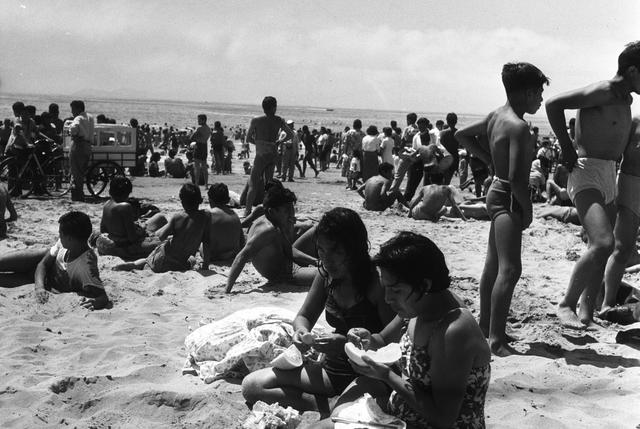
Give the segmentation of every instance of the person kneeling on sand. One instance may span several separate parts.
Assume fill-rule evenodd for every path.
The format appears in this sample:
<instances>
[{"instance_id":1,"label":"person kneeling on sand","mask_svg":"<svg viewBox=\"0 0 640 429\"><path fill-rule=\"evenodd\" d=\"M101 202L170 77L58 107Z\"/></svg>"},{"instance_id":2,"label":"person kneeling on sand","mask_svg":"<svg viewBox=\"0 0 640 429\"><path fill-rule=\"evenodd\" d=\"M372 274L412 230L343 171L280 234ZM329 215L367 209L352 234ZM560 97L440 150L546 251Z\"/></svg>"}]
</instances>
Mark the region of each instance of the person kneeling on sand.
<instances>
[{"instance_id":1,"label":"person kneeling on sand","mask_svg":"<svg viewBox=\"0 0 640 429\"><path fill-rule=\"evenodd\" d=\"M59 238L55 245L49 249L25 250L13 252L0 256L0 272L9 273L13 275L28 274L30 282L35 278L35 298L38 303L43 304L47 302L49 297L49 291L56 292L74 292L82 296L81 305L89 309L100 309L105 307L109 301L99 274L96 255L87 243L92 231L91 219L84 213L76 211L71 211L59 217Z\"/></svg>"},{"instance_id":2,"label":"person kneeling on sand","mask_svg":"<svg viewBox=\"0 0 640 429\"><path fill-rule=\"evenodd\" d=\"M245 240L239 217L229 206L230 197L227 185L223 183L214 183L208 190L210 223L209 230L209 242L210 260L219 263L230 263L244 245Z\"/></svg>"},{"instance_id":3,"label":"person kneeling on sand","mask_svg":"<svg viewBox=\"0 0 640 429\"><path fill-rule=\"evenodd\" d=\"M0 240L7 237L7 226L6 222L11 222L17 220L18 216L11 199L6 183L0 183ZM9 219L5 219L5 211L8 211L9 215Z\"/></svg>"},{"instance_id":4,"label":"person kneeling on sand","mask_svg":"<svg viewBox=\"0 0 640 429\"><path fill-rule=\"evenodd\" d=\"M295 285L307 287L311 285L316 272L316 259L305 254L292 247L294 235L296 195L282 186L271 186L266 194L263 203L265 214L257 219L251 226L248 233L247 242L243 248L234 259L226 285L226 293L231 292L232 288L246 263L251 261L257 271L271 282L291 283Z\"/></svg>"},{"instance_id":5,"label":"person kneeling on sand","mask_svg":"<svg viewBox=\"0 0 640 429\"><path fill-rule=\"evenodd\" d=\"M392 190L391 185L393 178L393 165L385 162L378 167L378 175L371 177L362 185L357 190L358 194L364 198L363 207L368 210L375 211L383 211L392 206L397 201L406 207L409 207L400 190Z\"/></svg>"},{"instance_id":6,"label":"person kneeling on sand","mask_svg":"<svg viewBox=\"0 0 640 429\"><path fill-rule=\"evenodd\" d=\"M430 220L436 223L441 216L456 217L460 217L464 220L466 220L465 216L456 203L455 196L457 193L453 186L449 185L442 185L430 184L422 187L414 197L409 206L409 216L417 220ZM451 205L451 211L446 205Z\"/></svg>"},{"instance_id":7,"label":"person kneeling on sand","mask_svg":"<svg viewBox=\"0 0 640 429\"><path fill-rule=\"evenodd\" d=\"M363 365L349 361L356 372L362 375L348 386L337 401L332 416L341 418L341 411L366 393L370 394L386 412L402 420L411 428L485 428L484 408L491 372L491 353L482 331L472 314L459 297L449 290L451 282L444 255L436 245L426 237L410 232L401 232L381 246L379 253L373 259L373 263L377 266L386 301L398 315L379 333L360 327L348 330L347 339L356 346L376 350L391 343L399 343L402 354L399 361L399 373L386 364L376 362L367 356L362 357ZM332 421L328 419L316 424L313 428L333 427Z\"/></svg>"},{"instance_id":8,"label":"person kneeling on sand","mask_svg":"<svg viewBox=\"0 0 640 429\"><path fill-rule=\"evenodd\" d=\"M310 346L327 357L320 363L310 362L296 369L286 370L267 368L251 373L242 382L242 393L249 405L259 401L293 407L299 411L318 410L323 415L329 415L328 398L338 395L358 376L349 364L344 348L347 333L351 328L361 327L376 333L396 316L385 302L385 296L369 254L369 242L366 228L358 214L350 209L337 207L324 214L315 230L314 242L317 246L320 262L315 278L303 304L293 322L294 333L293 342L301 352L306 352ZM315 337L310 333L324 310L326 322L335 330L330 335Z\"/></svg>"},{"instance_id":9,"label":"person kneeling on sand","mask_svg":"<svg viewBox=\"0 0 640 429\"><path fill-rule=\"evenodd\" d=\"M210 217L206 211L199 209L199 205L203 200L198 186L188 182L182 186L179 196L183 207L185 211L173 216L167 225L160 229L157 233L160 240L166 240L156 247L146 259L139 259L134 262L116 265L113 270L125 270L142 269L148 266L153 272L160 273L170 271L184 271L191 268L194 255L200 248L200 244L203 244L202 256L203 260L203 267L207 268L209 264L209 239Z\"/></svg>"},{"instance_id":10,"label":"person kneeling on sand","mask_svg":"<svg viewBox=\"0 0 640 429\"><path fill-rule=\"evenodd\" d=\"M96 247L100 255L112 255L127 260L137 259L148 256L160 242L154 233L168 222L166 217L158 213L152 216L143 228L135 222L138 216L136 208L128 199L132 191L132 182L124 176L116 176L111 180L109 192L111 199L104 205L100 227L101 234L96 240Z\"/></svg>"}]
</instances>

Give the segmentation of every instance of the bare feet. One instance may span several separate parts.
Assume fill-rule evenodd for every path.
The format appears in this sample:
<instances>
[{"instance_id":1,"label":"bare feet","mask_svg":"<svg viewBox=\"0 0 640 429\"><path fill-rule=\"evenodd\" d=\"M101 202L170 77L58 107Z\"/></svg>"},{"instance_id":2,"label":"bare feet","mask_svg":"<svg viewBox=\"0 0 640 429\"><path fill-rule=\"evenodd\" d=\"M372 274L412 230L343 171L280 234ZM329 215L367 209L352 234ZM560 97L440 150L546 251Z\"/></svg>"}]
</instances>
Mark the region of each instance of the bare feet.
<instances>
[{"instance_id":1,"label":"bare feet","mask_svg":"<svg viewBox=\"0 0 640 429\"><path fill-rule=\"evenodd\" d=\"M578 329L580 330L585 329L585 325L581 322L577 315L570 307L564 306L559 306L557 311L557 315L560 320L561 325L566 328L574 329Z\"/></svg>"},{"instance_id":2,"label":"bare feet","mask_svg":"<svg viewBox=\"0 0 640 429\"><path fill-rule=\"evenodd\" d=\"M112 268L113 271L131 271L135 269L137 265L133 262L127 262L129 263L125 263L119 264L117 265Z\"/></svg>"},{"instance_id":3,"label":"bare feet","mask_svg":"<svg viewBox=\"0 0 640 429\"><path fill-rule=\"evenodd\" d=\"M489 340L489 344L492 354L496 356L503 357L509 356L517 353L518 352L507 344L503 344L501 342Z\"/></svg>"}]
</instances>

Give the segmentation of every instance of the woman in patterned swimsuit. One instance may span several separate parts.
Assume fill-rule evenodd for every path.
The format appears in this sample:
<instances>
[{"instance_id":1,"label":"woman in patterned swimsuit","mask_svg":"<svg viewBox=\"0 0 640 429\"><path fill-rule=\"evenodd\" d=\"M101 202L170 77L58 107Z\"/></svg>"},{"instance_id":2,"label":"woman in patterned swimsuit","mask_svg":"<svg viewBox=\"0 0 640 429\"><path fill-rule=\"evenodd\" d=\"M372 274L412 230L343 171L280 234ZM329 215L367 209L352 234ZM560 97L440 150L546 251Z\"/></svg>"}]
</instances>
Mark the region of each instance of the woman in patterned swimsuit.
<instances>
[{"instance_id":1,"label":"woman in patterned swimsuit","mask_svg":"<svg viewBox=\"0 0 640 429\"><path fill-rule=\"evenodd\" d=\"M377 349L391 342L399 342L403 353L400 362L401 374L396 374L386 365L376 363L366 357L362 358L368 366L353 366L356 370L367 378L359 378L347 388L336 404L334 415L344 406L368 392L374 396L387 412L404 420L410 428L484 428L484 403L490 377L490 351L485 338L476 321L457 296L448 290L450 278L443 254L433 242L424 236L408 232L403 232L383 244L373 263L379 267L381 282L385 289L385 299L398 315L381 333L372 335L365 330L351 330L348 334L349 340ZM325 420L317 427L330 427Z\"/></svg>"},{"instance_id":2,"label":"woman in patterned swimsuit","mask_svg":"<svg viewBox=\"0 0 640 429\"><path fill-rule=\"evenodd\" d=\"M335 329L329 336L314 339L313 348L326 355L322 364L309 363L293 370L281 370L268 368L251 373L243 380L242 391L245 398L250 404L259 400L269 403L277 402L283 406L291 406L301 411L318 410L324 415L329 415L328 398L339 395L358 375L352 368L344 351L347 332L354 327L364 327L375 333L381 330L396 316L384 299L384 291L380 285L378 274L368 253L368 240L366 228L356 212L345 208L334 208L323 215L315 231L315 239L320 265L319 271L293 324L295 332L293 340L300 350L305 351L310 347L302 342L302 336L311 331L324 309L327 323Z\"/></svg>"}]
</instances>

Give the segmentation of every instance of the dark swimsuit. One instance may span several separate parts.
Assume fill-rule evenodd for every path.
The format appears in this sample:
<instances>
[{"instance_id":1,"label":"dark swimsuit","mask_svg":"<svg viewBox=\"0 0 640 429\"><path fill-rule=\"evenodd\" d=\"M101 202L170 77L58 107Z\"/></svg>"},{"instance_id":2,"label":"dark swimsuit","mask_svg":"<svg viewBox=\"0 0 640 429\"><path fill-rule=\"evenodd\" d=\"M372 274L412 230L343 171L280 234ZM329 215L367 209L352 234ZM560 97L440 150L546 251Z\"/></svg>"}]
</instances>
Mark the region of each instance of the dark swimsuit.
<instances>
[{"instance_id":1,"label":"dark swimsuit","mask_svg":"<svg viewBox=\"0 0 640 429\"><path fill-rule=\"evenodd\" d=\"M346 336L347 332L352 328L360 327L368 330L373 333L380 332L384 327L375 305L365 298L354 305L347 309L342 309L338 304L332 294L330 286L326 286L328 291L328 296L325 305L325 317L328 324L334 328L334 333ZM337 355L331 356L327 355L322 365L330 380L333 387L338 393L343 391L358 375L353 370L344 351Z\"/></svg>"},{"instance_id":2,"label":"dark swimsuit","mask_svg":"<svg viewBox=\"0 0 640 429\"><path fill-rule=\"evenodd\" d=\"M510 182L496 177L493 181L486 196L486 209L492 221L499 215L504 214L517 214L521 216L523 215L523 209L514 197L511 190Z\"/></svg>"}]
</instances>

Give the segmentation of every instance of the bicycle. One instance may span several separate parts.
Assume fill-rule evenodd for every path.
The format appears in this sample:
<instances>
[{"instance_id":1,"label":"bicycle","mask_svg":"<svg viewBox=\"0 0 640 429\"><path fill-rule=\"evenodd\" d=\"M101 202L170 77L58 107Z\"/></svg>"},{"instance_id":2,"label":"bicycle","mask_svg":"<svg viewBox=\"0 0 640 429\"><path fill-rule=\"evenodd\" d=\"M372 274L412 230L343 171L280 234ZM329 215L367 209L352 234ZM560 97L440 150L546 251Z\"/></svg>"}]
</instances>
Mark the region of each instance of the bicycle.
<instances>
[{"instance_id":1,"label":"bicycle","mask_svg":"<svg viewBox=\"0 0 640 429\"><path fill-rule=\"evenodd\" d=\"M0 180L7 182L10 194L15 197L27 197L33 193L40 194L46 194L56 197L63 195L70 191L71 178L68 160L63 155L57 155L60 151L59 147L51 140L41 139L23 149L17 150L11 155L3 159L0 163Z\"/></svg>"}]
</instances>

